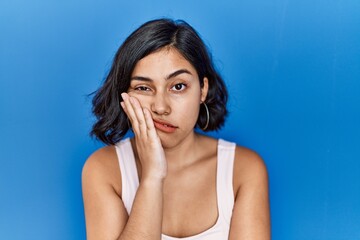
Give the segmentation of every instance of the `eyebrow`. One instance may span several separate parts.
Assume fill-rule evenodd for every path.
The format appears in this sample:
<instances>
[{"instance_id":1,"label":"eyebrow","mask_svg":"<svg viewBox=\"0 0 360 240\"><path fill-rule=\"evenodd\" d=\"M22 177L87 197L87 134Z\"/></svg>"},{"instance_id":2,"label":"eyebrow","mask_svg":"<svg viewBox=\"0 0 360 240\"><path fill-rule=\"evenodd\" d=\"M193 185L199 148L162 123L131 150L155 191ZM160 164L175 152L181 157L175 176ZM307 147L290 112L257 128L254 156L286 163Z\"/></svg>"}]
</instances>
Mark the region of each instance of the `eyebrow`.
<instances>
[{"instance_id":1,"label":"eyebrow","mask_svg":"<svg viewBox=\"0 0 360 240\"><path fill-rule=\"evenodd\" d=\"M167 76L166 76L165 80L168 80L177 76L181 74L185 74L184 73L192 75L191 72L185 69L182 69L178 70L172 73ZM147 81L154 81L150 78L141 76L135 76L130 79L130 80L134 80Z\"/></svg>"}]
</instances>

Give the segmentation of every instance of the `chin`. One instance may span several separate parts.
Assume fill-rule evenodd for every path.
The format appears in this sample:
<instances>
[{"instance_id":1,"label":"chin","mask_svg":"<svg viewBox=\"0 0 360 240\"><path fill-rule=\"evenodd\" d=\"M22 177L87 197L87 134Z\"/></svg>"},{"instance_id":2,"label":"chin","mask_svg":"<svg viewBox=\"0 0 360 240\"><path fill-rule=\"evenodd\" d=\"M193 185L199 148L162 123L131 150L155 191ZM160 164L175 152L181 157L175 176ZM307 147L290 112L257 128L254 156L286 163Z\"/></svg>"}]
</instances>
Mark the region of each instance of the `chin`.
<instances>
[{"instance_id":1,"label":"chin","mask_svg":"<svg viewBox=\"0 0 360 240\"><path fill-rule=\"evenodd\" d=\"M166 136L161 136L160 134L160 140L163 147L165 149L171 148L176 146L179 142L179 141L176 137Z\"/></svg>"},{"instance_id":2,"label":"chin","mask_svg":"<svg viewBox=\"0 0 360 240\"><path fill-rule=\"evenodd\" d=\"M190 135L188 134L183 134L185 133L179 134L169 134L158 131L158 134L162 145L164 149L169 149L177 146L178 145Z\"/></svg>"}]
</instances>

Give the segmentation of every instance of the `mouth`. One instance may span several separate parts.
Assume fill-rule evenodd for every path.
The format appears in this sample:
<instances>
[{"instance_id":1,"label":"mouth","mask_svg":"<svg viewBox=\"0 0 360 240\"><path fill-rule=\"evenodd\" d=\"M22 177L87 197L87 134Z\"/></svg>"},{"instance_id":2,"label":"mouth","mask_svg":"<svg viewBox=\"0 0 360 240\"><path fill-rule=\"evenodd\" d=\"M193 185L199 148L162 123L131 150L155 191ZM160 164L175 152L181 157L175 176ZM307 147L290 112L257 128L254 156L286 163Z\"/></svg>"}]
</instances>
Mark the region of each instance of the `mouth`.
<instances>
[{"instance_id":1,"label":"mouth","mask_svg":"<svg viewBox=\"0 0 360 240\"><path fill-rule=\"evenodd\" d=\"M167 133L171 133L175 132L175 130L179 127L174 126L169 123L161 121L155 120L153 120L155 128L163 132Z\"/></svg>"}]
</instances>

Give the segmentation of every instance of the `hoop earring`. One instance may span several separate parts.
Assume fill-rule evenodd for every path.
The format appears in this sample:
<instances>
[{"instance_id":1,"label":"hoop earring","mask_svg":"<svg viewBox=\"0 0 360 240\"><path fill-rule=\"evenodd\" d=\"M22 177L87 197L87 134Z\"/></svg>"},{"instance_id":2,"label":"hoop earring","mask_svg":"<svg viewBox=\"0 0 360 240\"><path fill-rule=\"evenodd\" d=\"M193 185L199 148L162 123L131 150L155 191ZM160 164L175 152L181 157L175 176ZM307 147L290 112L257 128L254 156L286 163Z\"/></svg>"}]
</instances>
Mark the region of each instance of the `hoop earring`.
<instances>
[{"instance_id":1,"label":"hoop earring","mask_svg":"<svg viewBox=\"0 0 360 240\"><path fill-rule=\"evenodd\" d=\"M206 117L206 122L205 127L201 128L204 132L208 127L209 121L209 111L207 106L205 102L203 102L204 108L205 106L206 113L207 119Z\"/></svg>"}]
</instances>

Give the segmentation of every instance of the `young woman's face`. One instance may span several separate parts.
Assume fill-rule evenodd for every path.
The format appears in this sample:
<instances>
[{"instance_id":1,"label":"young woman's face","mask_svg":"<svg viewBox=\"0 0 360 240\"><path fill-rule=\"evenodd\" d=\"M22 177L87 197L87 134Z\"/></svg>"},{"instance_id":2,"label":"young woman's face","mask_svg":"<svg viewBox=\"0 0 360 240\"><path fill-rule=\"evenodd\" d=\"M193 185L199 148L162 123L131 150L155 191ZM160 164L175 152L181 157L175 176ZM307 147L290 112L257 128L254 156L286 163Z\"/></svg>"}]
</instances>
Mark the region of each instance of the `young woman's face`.
<instances>
[{"instance_id":1,"label":"young woman's face","mask_svg":"<svg viewBox=\"0 0 360 240\"><path fill-rule=\"evenodd\" d=\"M201 89L198 76L195 68L174 48L164 48L143 58L137 63L131 76L130 86L128 90L129 95L137 98L143 107L149 109L162 144L165 148L175 146L193 133L198 117L201 102L205 101L208 89L208 81L204 77L204 85Z\"/></svg>"}]
</instances>

